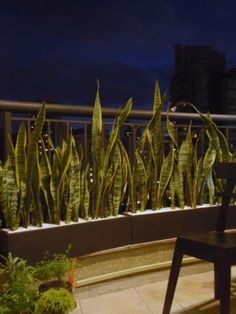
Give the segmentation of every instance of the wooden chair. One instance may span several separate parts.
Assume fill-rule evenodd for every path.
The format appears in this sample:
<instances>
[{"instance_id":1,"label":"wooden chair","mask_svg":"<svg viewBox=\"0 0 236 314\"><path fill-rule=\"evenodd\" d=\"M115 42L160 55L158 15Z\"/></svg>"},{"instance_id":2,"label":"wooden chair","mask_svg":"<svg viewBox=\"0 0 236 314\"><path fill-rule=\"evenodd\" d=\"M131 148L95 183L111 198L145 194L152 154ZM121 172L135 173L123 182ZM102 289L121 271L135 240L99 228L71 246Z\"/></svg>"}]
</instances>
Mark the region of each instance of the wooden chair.
<instances>
[{"instance_id":1,"label":"wooden chair","mask_svg":"<svg viewBox=\"0 0 236 314\"><path fill-rule=\"evenodd\" d=\"M214 297L220 301L220 314L230 314L230 297L231 275L231 266L236 264L236 232L225 232L225 227L230 198L236 196L233 192L234 186L236 182L236 163L220 163L217 168L216 171L218 178L226 179L226 181L223 192L216 194L222 197L222 203L219 212L215 231L193 235L181 236L177 238L167 289L163 310L162 314L169 314L171 307L177 282L182 261L183 255L188 255L214 263Z\"/></svg>"}]
</instances>

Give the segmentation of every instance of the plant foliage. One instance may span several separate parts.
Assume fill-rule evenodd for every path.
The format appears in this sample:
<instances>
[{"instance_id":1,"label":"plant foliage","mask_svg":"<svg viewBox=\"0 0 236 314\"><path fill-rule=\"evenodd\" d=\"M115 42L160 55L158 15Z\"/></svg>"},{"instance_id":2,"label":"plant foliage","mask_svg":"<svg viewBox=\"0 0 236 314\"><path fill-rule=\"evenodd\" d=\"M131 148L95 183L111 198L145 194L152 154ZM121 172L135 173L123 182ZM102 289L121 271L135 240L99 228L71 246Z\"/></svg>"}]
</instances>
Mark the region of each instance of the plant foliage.
<instances>
[{"instance_id":1,"label":"plant foliage","mask_svg":"<svg viewBox=\"0 0 236 314\"><path fill-rule=\"evenodd\" d=\"M76 306L76 302L70 292L64 288L55 289L51 288L52 289L49 289L45 292L41 294L38 301L37 300L36 309L36 313L39 314L67 314L73 310Z\"/></svg>"},{"instance_id":2,"label":"plant foliage","mask_svg":"<svg viewBox=\"0 0 236 314\"><path fill-rule=\"evenodd\" d=\"M80 217L85 219L112 216L116 216L120 213L122 208L134 212L138 210L143 211L148 208L157 209L167 206L183 208L187 205L193 207L206 202L213 204L215 200L215 191L222 188L222 180L215 181L214 166L218 162L234 160L226 137L219 129L209 114L204 114L191 104L191 109L198 113L203 125L200 131L196 131L190 122L187 128L178 127L176 123L170 119L171 107L167 111L165 124L162 120L161 115L166 97L161 95L158 82L155 83L152 117L144 128L141 135L134 148L132 156L128 153L120 135L122 128L132 109L132 99L128 100L126 104L115 119L109 136L105 136L102 115L102 108L98 81L92 119L91 138L91 157L87 163L83 159L83 147L79 149L82 144L77 145L71 130L60 146L55 146L50 138L50 155L41 135L45 119L46 110L43 104L36 118L33 133L28 135L24 123L20 125L15 144L9 139L9 153L7 159L4 163L0 162L0 204L4 222L4 227L14 230L21 226L27 227L30 223L41 227L44 222L58 224L62 221L69 223L73 221L77 222Z\"/></svg>"}]
</instances>

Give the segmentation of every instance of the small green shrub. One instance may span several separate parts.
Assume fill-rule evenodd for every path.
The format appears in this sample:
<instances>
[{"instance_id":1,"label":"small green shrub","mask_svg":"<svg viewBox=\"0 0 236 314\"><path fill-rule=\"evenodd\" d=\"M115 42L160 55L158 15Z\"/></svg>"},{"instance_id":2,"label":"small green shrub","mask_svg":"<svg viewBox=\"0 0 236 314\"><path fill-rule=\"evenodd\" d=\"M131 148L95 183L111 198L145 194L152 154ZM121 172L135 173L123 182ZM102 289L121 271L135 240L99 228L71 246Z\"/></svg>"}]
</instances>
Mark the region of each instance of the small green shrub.
<instances>
[{"instance_id":1,"label":"small green shrub","mask_svg":"<svg viewBox=\"0 0 236 314\"><path fill-rule=\"evenodd\" d=\"M11 314L11 309L9 309L9 308L5 303L4 305L4 301L2 297L0 295L0 313L3 314Z\"/></svg>"},{"instance_id":2,"label":"small green shrub","mask_svg":"<svg viewBox=\"0 0 236 314\"><path fill-rule=\"evenodd\" d=\"M73 297L71 293L67 290L63 288L58 288L60 289L49 289L45 292L41 294L36 304L36 306L35 313L40 314L66 314L73 310L76 306L76 302Z\"/></svg>"},{"instance_id":3,"label":"small green shrub","mask_svg":"<svg viewBox=\"0 0 236 314\"><path fill-rule=\"evenodd\" d=\"M67 276L66 278L67 273L71 270L72 266L72 258L69 257L69 249L71 248L68 248L65 253L61 253L50 255L47 251L42 260L35 265L36 269L36 271L35 275L37 279L44 281L49 281L54 280L63 281L67 280Z\"/></svg>"},{"instance_id":4,"label":"small green shrub","mask_svg":"<svg viewBox=\"0 0 236 314\"><path fill-rule=\"evenodd\" d=\"M6 257L1 256L4 262L0 263L0 267L2 270L2 280L0 294L0 314L13 314L50 313L65 314L70 312L76 305L76 303L71 293L63 287L66 282L67 276L67 273L73 272L74 262L69 256L69 247L65 253L51 255L47 254L43 260L38 263L37 267L33 267L27 264L27 261L19 257L13 257L11 253ZM62 284L63 288L49 289L45 292L39 293L39 285L38 281L39 277L44 280L58 279Z\"/></svg>"},{"instance_id":5,"label":"small green shrub","mask_svg":"<svg viewBox=\"0 0 236 314\"><path fill-rule=\"evenodd\" d=\"M36 284L34 280L34 267L28 265L26 260L18 257L13 257L11 253L5 258L3 256L4 262L0 265L3 271L3 279L4 283L2 285L0 299L1 306L0 309L0 313L19 313L23 314L28 313L32 313L38 296L38 289Z\"/></svg>"}]
</instances>

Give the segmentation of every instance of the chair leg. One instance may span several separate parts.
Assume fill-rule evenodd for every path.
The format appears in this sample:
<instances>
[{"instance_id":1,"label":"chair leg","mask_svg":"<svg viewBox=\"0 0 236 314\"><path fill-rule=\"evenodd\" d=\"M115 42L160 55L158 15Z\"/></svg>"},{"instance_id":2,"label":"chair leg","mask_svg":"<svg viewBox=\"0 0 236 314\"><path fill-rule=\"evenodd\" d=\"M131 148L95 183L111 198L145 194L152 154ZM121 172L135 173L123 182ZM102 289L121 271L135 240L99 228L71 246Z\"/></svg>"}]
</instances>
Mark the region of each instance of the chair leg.
<instances>
[{"instance_id":1,"label":"chair leg","mask_svg":"<svg viewBox=\"0 0 236 314\"><path fill-rule=\"evenodd\" d=\"M177 240L172 263L169 277L166 295L165 298L163 310L162 314L169 314L173 300L175 290L179 274L182 261L183 255L180 243L177 238Z\"/></svg>"},{"instance_id":2,"label":"chair leg","mask_svg":"<svg viewBox=\"0 0 236 314\"><path fill-rule=\"evenodd\" d=\"M219 269L217 264L215 262L214 265L214 296L216 300L218 300L220 295L219 288L220 290L219 277Z\"/></svg>"},{"instance_id":3,"label":"chair leg","mask_svg":"<svg viewBox=\"0 0 236 314\"><path fill-rule=\"evenodd\" d=\"M218 291L220 303L220 313L223 314L229 314L230 312L230 300L231 290L230 292L231 284L231 265L227 264L227 262L223 262L225 263L219 264L217 265L218 273Z\"/></svg>"}]
</instances>

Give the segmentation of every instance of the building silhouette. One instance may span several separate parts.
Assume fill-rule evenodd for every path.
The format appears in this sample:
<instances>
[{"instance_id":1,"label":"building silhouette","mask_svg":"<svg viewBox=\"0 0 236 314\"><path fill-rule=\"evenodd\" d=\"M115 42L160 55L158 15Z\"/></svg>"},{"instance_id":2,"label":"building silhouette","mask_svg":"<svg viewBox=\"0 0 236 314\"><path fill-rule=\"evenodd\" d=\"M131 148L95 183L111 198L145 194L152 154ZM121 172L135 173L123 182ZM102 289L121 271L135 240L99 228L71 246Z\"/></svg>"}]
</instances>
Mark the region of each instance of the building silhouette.
<instances>
[{"instance_id":1,"label":"building silhouette","mask_svg":"<svg viewBox=\"0 0 236 314\"><path fill-rule=\"evenodd\" d=\"M225 73L222 78L222 104L224 105L224 109L225 113L232 114L236 114L236 68L232 68L226 72Z\"/></svg>"},{"instance_id":2,"label":"building silhouette","mask_svg":"<svg viewBox=\"0 0 236 314\"><path fill-rule=\"evenodd\" d=\"M222 106L224 106L224 110L226 114L236 115L236 68L233 68L227 71L226 71L222 78ZM231 145L231 149L235 150L236 148L236 132L235 128L229 128L228 131L228 136L230 140Z\"/></svg>"},{"instance_id":3,"label":"building silhouette","mask_svg":"<svg viewBox=\"0 0 236 314\"><path fill-rule=\"evenodd\" d=\"M187 46L175 45L175 73L170 84L170 101L173 105L179 102L189 102L195 104L200 111L205 112L209 111L213 113L224 113L225 109L222 105L222 79L225 69L225 53L219 53L210 46L206 45L200 46Z\"/></svg>"}]
</instances>

